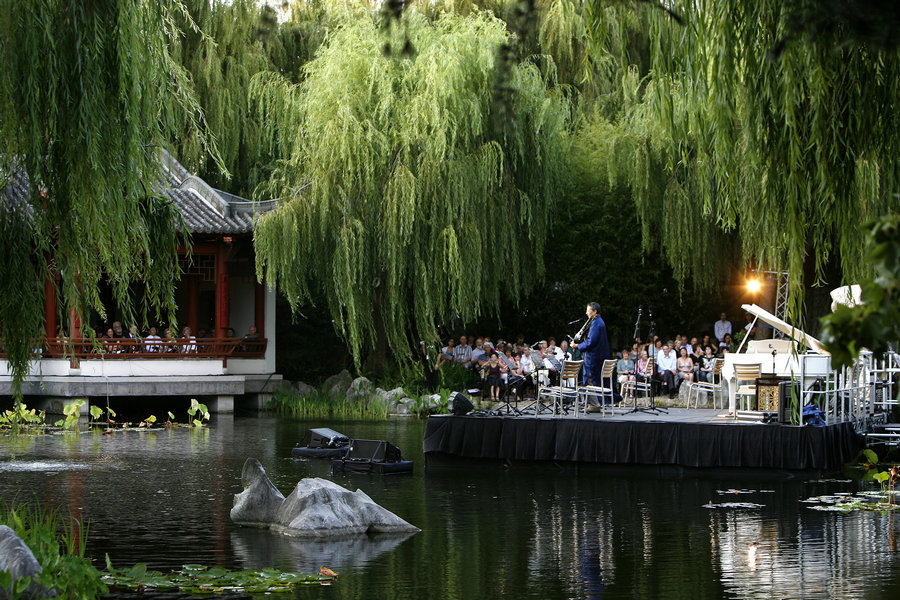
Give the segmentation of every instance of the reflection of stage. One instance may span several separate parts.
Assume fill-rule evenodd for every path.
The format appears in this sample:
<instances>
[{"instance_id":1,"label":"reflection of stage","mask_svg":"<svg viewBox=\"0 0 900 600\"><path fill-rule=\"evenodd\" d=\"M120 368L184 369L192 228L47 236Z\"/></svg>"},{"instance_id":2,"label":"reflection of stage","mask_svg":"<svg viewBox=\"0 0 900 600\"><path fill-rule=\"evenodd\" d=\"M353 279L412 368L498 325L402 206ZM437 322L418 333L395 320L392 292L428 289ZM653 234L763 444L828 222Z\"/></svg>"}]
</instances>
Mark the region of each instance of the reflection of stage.
<instances>
[{"instance_id":1,"label":"reflection of stage","mask_svg":"<svg viewBox=\"0 0 900 600\"><path fill-rule=\"evenodd\" d=\"M557 462L600 464L674 465L685 467L741 467L798 470L832 470L852 459L863 446L863 441L849 422L821 427L752 423L737 423L716 410L672 408L668 415L623 414L614 416L586 415L578 418L490 417L441 415L429 417L423 443L427 468L458 465Z\"/></svg>"},{"instance_id":2,"label":"reflection of stage","mask_svg":"<svg viewBox=\"0 0 900 600\"><path fill-rule=\"evenodd\" d=\"M391 550L413 535L412 533L367 535L335 538L331 537L312 538L308 537L298 538L286 536L268 530L241 527L231 534L231 540L235 556L241 560L245 569L260 569L273 566L295 570L304 573L318 573L320 567L325 565L335 570L348 567L364 565Z\"/></svg>"}]
</instances>

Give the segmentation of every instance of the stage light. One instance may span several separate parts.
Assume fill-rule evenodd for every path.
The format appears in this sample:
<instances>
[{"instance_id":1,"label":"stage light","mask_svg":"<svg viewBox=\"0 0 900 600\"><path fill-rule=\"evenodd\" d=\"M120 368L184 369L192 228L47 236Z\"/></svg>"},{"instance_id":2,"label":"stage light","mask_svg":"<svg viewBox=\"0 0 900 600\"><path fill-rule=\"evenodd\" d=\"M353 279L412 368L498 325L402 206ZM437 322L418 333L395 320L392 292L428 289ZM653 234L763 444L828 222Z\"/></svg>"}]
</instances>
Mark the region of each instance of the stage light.
<instances>
[{"instance_id":1,"label":"stage light","mask_svg":"<svg viewBox=\"0 0 900 600\"><path fill-rule=\"evenodd\" d=\"M749 292L754 294L759 292L761 288L761 282L757 279L749 279L746 284Z\"/></svg>"}]
</instances>

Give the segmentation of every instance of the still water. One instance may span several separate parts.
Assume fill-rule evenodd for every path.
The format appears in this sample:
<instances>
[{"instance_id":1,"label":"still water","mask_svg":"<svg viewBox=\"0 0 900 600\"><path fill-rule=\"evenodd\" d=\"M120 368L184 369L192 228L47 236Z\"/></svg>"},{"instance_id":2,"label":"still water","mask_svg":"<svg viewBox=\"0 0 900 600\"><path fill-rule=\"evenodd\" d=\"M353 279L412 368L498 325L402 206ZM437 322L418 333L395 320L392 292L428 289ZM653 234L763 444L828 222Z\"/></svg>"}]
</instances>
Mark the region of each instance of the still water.
<instances>
[{"instance_id":1,"label":"still water","mask_svg":"<svg viewBox=\"0 0 900 600\"><path fill-rule=\"evenodd\" d=\"M334 586L299 589L295 598L854 598L900 598L900 554L897 541L900 515L818 512L799 501L815 495L857 491L857 483L775 473L552 468L425 470L421 451L424 421L402 420L379 423L286 421L272 418L218 417L204 430L0 436L0 497L12 504L36 498L90 521L87 551L100 568L107 553L116 567L145 561L151 569L170 570L188 562L237 568L275 567L313 573L324 564L341 574ZM374 500L422 529L417 535L332 542L305 542L232 525L229 516L234 494L241 492L240 471L247 456L259 459L274 483L286 496L300 478L315 476L332 479L328 461L292 461L289 452L309 427L328 426L354 438L392 440L415 465L414 474L389 476L351 475L333 477L340 485L365 491ZM710 503L753 502L762 508L709 509Z\"/></svg>"}]
</instances>

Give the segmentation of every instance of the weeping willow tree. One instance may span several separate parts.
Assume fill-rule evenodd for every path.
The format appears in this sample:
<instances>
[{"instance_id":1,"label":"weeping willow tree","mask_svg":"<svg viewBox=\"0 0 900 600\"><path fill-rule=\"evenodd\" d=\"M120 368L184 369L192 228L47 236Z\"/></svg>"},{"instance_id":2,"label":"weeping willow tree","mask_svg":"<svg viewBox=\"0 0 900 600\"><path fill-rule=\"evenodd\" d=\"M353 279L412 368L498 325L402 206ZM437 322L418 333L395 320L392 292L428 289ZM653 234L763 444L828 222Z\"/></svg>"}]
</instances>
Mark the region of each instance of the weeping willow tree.
<instances>
[{"instance_id":1,"label":"weeping willow tree","mask_svg":"<svg viewBox=\"0 0 900 600\"><path fill-rule=\"evenodd\" d=\"M139 280L146 282L145 308L161 311L174 309L173 277L177 277L176 234L177 209L154 191L160 175L159 150L184 113L192 120L193 132L205 145L202 119L185 74L169 54L169 42L178 32L172 23L182 8L176 1L124 0L101 2L90 0L5 0L0 6L0 173L0 233L0 322L17 394L43 323L44 282L58 273L65 314L84 315L91 309L106 317L98 286L104 277L110 282L115 300L131 319L141 304L130 297L130 283Z\"/></svg>"},{"instance_id":2,"label":"weeping willow tree","mask_svg":"<svg viewBox=\"0 0 900 600\"><path fill-rule=\"evenodd\" d=\"M608 138L611 172L631 184L648 244L663 247L677 275L699 274L731 260L730 252L715 252L717 248L735 249L745 266L790 271L790 315L799 320L806 286L821 280L829 261L840 263L845 279L851 281L866 274L860 223L896 207L900 144L896 106L900 98L900 65L896 48L845 43L842 27L817 28L814 35L797 30L797 10L813 10L810 3L775 0L676 0L665 5L683 17L684 25L664 11L648 10L652 73L647 79L631 78L635 101L617 116L615 133ZM715 278L696 277L695 281L715 284Z\"/></svg>"},{"instance_id":3,"label":"weeping willow tree","mask_svg":"<svg viewBox=\"0 0 900 600\"><path fill-rule=\"evenodd\" d=\"M209 130L215 134L219 156L213 158L207 153L201 138L191 134L193 123L185 117L174 142L177 156L213 186L248 197L254 188L268 177L272 146L251 105L248 93L251 79L260 72L276 72L295 83L300 80L302 65L311 60L332 24L331 13L325 7L324 0L293 3L290 20L281 23L274 8L253 0L184 0L185 10L177 22L185 34L172 38L172 54L190 74L199 104L202 108ZM223 171L218 163L219 157L227 169Z\"/></svg>"},{"instance_id":4,"label":"weeping willow tree","mask_svg":"<svg viewBox=\"0 0 900 600\"><path fill-rule=\"evenodd\" d=\"M569 106L553 80L552 60L516 62L502 80L497 73L498 53L510 40L502 22L481 12L464 17L447 14L431 22L410 8L394 30L409 38L412 53L386 56L383 24L367 12L349 12L305 71L305 78L297 88L274 76L256 78L254 94L285 158L263 193L282 198L277 209L261 217L255 230L258 275L282 290L295 312L318 292L324 293L338 334L345 338L358 365L367 353L370 368L377 370L389 346L398 357L407 355L410 338L431 339L436 325L454 312L464 323L527 289L542 275L544 245L550 215L561 188ZM493 100L500 85L510 101L501 107Z\"/></svg>"}]
</instances>

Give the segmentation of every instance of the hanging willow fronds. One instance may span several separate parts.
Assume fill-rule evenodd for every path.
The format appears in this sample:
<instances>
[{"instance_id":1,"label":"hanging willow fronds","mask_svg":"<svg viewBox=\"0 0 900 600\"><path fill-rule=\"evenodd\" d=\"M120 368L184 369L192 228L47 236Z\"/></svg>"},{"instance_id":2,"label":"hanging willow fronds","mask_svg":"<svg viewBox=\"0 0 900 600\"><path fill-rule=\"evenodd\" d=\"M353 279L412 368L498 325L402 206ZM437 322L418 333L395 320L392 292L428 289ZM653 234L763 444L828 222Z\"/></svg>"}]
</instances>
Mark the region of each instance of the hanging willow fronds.
<instances>
[{"instance_id":1,"label":"hanging willow fronds","mask_svg":"<svg viewBox=\"0 0 900 600\"><path fill-rule=\"evenodd\" d=\"M255 229L258 274L283 291L294 309L311 299L313 290L324 291L337 331L346 338L356 361L379 341L377 331L383 331L392 350L404 356L412 333L426 340L435 334L435 326L454 310L464 322L474 319L485 307L496 309L501 298L517 295L543 273L542 258L550 214L561 184L569 107L547 74L528 61L512 66L509 126L493 129L496 51L508 41L509 34L499 20L477 11L466 17L444 15L431 23L410 8L402 19L416 54L408 58L385 57L382 31L369 12L349 13L305 71L306 77L297 88L274 76L257 77L253 91L268 127L277 133L285 157L264 194L284 198L277 209L263 216Z\"/></svg>"},{"instance_id":2,"label":"hanging willow fronds","mask_svg":"<svg viewBox=\"0 0 900 600\"><path fill-rule=\"evenodd\" d=\"M160 175L159 152L183 114L188 116L193 134L205 150L209 150L203 122L185 71L170 57L169 44L178 33L173 21L183 17L183 8L177 0L122 0L102 2L83 0L5 0L0 9L0 178L20 177L31 183L21 199L4 193L0 217L4 249L0 269L0 290L20 290L0 295L0 318L17 388L27 371L27 363L43 319L43 285L52 270L58 273L66 311L85 316L91 309L105 317L97 286L103 278L109 279L115 300L133 323L135 302L129 296L130 283L145 280L150 307L156 311L174 309L173 279L179 271L175 248L176 208L154 194Z\"/></svg>"},{"instance_id":3,"label":"hanging willow fronds","mask_svg":"<svg viewBox=\"0 0 900 600\"><path fill-rule=\"evenodd\" d=\"M653 10L649 17L653 69L640 103L620 119L620 149L634 165L622 174L633 184L641 217L679 276L709 268L711 254L698 259L695 247L671 243L690 226L711 240L724 234L740 244L744 262L765 268L790 271L790 314L799 320L806 286L810 283L803 266L810 260L817 280L822 277L828 260L839 259L846 280L854 280L867 273L859 224L898 205L892 194L898 189L900 130L896 107L900 97L900 57L896 50L874 51L863 45L841 46L838 38L825 34L788 44L773 61L770 52L784 38L789 17L782 0L677 0L666 4L685 18L685 26ZM646 189L647 173L655 163L665 168L667 182L662 190Z\"/></svg>"}]
</instances>

